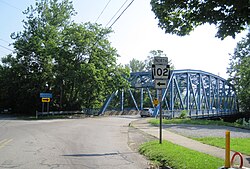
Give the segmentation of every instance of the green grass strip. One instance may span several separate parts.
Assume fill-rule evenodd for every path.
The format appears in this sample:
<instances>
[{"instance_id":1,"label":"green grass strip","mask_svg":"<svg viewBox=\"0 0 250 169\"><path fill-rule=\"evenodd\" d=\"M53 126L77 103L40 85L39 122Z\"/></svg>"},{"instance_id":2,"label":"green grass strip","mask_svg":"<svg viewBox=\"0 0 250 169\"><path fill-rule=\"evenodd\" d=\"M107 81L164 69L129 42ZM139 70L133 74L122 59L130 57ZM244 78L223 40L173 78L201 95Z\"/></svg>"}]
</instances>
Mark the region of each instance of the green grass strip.
<instances>
[{"instance_id":1,"label":"green grass strip","mask_svg":"<svg viewBox=\"0 0 250 169\"><path fill-rule=\"evenodd\" d=\"M223 122L223 121L207 120L191 119L163 119L163 124L186 124L203 125L217 125L228 126L244 128L245 127L241 125L236 123ZM159 123L159 119L150 119L149 122L150 123L154 125L158 125Z\"/></svg>"},{"instance_id":2,"label":"green grass strip","mask_svg":"<svg viewBox=\"0 0 250 169\"><path fill-rule=\"evenodd\" d=\"M215 157L202 153L174 144L167 141L163 141L162 145L161 143L160 145L158 141L154 141L146 143L145 143L140 146L139 151L139 152L147 157L151 160L166 167L167 166L171 167L173 169L216 169L224 165L224 161L222 159Z\"/></svg>"},{"instance_id":3,"label":"green grass strip","mask_svg":"<svg viewBox=\"0 0 250 169\"><path fill-rule=\"evenodd\" d=\"M231 138L230 141L230 147L232 151L240 152L247 155L250 155L250 145L249 147L250 142L250 138ZM205 144L207 144L218 147L223 148L225 148L225 138L211 137L205 137L203 138L191 138L193 139L201 142Z\"/></svg>"}]
</instances>

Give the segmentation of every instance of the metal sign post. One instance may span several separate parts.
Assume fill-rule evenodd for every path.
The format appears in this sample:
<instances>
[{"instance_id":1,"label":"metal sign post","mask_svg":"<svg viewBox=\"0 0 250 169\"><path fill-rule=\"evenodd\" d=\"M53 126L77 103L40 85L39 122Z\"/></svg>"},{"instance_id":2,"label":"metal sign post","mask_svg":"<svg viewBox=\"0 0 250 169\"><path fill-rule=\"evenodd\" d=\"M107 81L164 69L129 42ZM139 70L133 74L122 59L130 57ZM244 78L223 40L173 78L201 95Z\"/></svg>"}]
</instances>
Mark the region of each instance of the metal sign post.
<instances>
[{"instance_id":1,"label":"metal sign post","mask_svg":"<svg viewBox=\"0 0 250 169\"><path fill-rule=\"evenodd\" d=\"M47 112L49 112L49 104L51 100L52 96L52 93L40 93L40 97L42 102L42 114L44 112L46 108L44 104L45 103L47 103Z\"/></svg>"},{"instance_id":2,"label":"metal sign post","mask_svg":"<svg viewBox=\"0 0 250 169\"><path fill-rule=\"evenodd\" d=\"M44 102L42 102L42 115L44 111Z\"/></svg>"},{"instance_id":3,"label":"metal sign post","mask_svg":"<svg viewBox=\"0 0 250 169\"><path fill-rule=\"evenodd\" d=\"M160 114L160 118L159 135L159 143L162 144L162 89L166 89L167 87L167 79L171 78L170 77L170 65L168 65L168 58L166 57L154 57L154 63L152 66L152 78L154 79L155 85L155 89L157 89L159 96L158 94L159 100L160 108L159 112Z\"/></svg>"},{"instance_id":4,"label":"metal sign post","mask_svg":"<svg viewBox=\"0 0 250 169\"><path fill-rule=\"evenodd\" d=\"M47 104L47 111L49 114L49 101Z\"/></svg>"},{"instance_id":5,"label":"metal sign post","mask_svg":"<svg viewBox=\"0 0 250 169\"><path fill-rule=\"evenodd\" d=\"M160 110L159 114L160 112L160 122L159 137L159 143L162 144L162 90L160 89L158 89L159 94L159 98Z\"/></svg>"}]
</instances>

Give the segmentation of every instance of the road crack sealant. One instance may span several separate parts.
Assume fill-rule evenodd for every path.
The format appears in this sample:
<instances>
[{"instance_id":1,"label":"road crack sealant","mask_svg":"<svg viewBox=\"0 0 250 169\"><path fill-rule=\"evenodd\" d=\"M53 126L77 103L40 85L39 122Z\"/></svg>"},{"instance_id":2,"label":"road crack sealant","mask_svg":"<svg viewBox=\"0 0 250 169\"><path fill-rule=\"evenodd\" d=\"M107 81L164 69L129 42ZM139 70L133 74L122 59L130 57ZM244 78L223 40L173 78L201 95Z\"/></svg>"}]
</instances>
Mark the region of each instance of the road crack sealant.
<instances>
[{"instance_id":1,"label":"road crack sealant","mask_svg":"<svg viewBox=\"0 0 250 169\"><path fill-rule=\"evenodd\" d=\"M16 164L12 164L15 162L12 160L5 160L0 166L0 168L19 168L23 165L19 164L18 165Z\"/></svg>"}]
</instances>

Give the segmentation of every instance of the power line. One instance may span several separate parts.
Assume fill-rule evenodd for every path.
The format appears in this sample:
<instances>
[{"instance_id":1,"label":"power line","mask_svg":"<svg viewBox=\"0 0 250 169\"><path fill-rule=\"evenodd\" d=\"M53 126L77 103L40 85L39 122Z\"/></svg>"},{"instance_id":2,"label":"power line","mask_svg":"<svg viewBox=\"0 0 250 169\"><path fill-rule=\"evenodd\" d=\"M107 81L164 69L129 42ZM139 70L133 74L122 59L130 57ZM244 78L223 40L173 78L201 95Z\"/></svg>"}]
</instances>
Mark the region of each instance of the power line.
<instances>
[{"instance_id":1,"label":"power line","mask_svg":"<svg viewBox=\"0 0 250 169\"><path fill-rule=\"evenodd\" d=\"M108 1L108 2L98 17L95 22L96 23L99 19L107 7L111 1L111 0Z\"/></svg>"},{"instance_id":2,"label":"power line","mask_svg":"<svg viewBox=\"0 0 250 169\"><path fill-rule=\"evenodd\" d=\"M5 1L1 0L0 1L11 7L21 11L21 12L23 11L19 8Z\"/></svg>"},{"instance_id":3,"label":"power line","mask_svg":"<svg viewBox=\"0 0 250 169\"><path fill-rule=\"evenodd\" d=\"M135 0L132 0L128 5L116 19L109 27L110 28L116 23L123 14L131 5L134 1Z\"/></svg>"},{"instance_id":4,"label":"power line","mask_svg":"<svg viewBox=\"0 0 250 169\"><path fill-rule=\"evenodd\" d=\"M1 38L0 39L0 40L6 43L11 44L11 43Z\"/></svg>"},{"instance_id":5,"label":"power line","mask_svg":"<svg viewBox=\"0 0 250 169\"><path fill-rule=\"evenodd\" d=\"M134 1L135 0L132 0L127 6L120 14L115 20L109 27L109 29L117 22L127 9L131 6ZM106 25L107 28L108 25L119 12L127 2L129 0L126 0L118 10L109 21ZM101 16L111 1L111 0L108 1L108 2L96 20L97 23L98 20ZM8 5L9 6L10 6L21 11L22 11L21 9L14 6L2 0L0 0L2 2ZM14 53L16 52L16 51L6 47L2 45L0 45L0 47L1 47ZM28 52L32 52L21 48L18 49L24 51ZM4 42L8 43L10 43L6 41L0 38L0 40ZM96 43L94 45L98 42L96 40ZM11 45L13 45L12 43Z\"/></svg>"},{"instance_id":6,"label":"power line","mask_svg":"<svg viewBox=\"0 0 250 169\"><path fill-rule=\"evenodd\" d=\"M105 27L107 27L108 24L109 26L109 24L113 19L119 12L127 2L129 0L126 0L123 4L113 16L106 25Z\"/></svg>"},{"instance_id":7,"label":"power line","mask_svg":"<svg viewBox=\"0 0 250 169\"><path fill-rule=\"evenodd\" d=\"M131 5L134 1L135 0L132 0L128 5L121 13L109 27L108 29L110 29L119 19L123 14ZM101 35L98 39L98 41L97 39L92 47L96 45L98 42L104 35ZM123 5L129 0L126 0L124 4L121 6L125 6ZM118 10L119 11L122 7ZM113 18L116 14L112 17Z\"/></svg>"},{"instance_id":8,"label":"power line","mask_svg":"<svg viewBox=\"0 0 250 169\"><path fill-rule=\"evenodd\" d=\"M0 45L0 47L1 47L14 53L15 51L2 45Z\"/></svg>"},{"instance_id":9,"label":"power line","mask_svg":"<svg viewBox=\"0 0 250 169\"><path fill-rule=\"evenodd\" d=\"M121 13L109 27L108 29L110 29L118 20L123 14L131 5L135 0L132 0L128 5ZM98 41L97 39L93 45L94 47L98 42L104 35L101 35L98 39ZM124 4L122 6L118 11L121 9L128 0L126 0ZM116 14L112 17L113 18Z\"/></svg>"},{"instance_id":10,"label":"power line","mask_svg":"<svg viewBox=\"0 0 250 169\"><path fill-rule=\"evenodd\" d=\"M10 51L14 53L17 51L14 50L9 48L2 45L0 45L0 47L1 47ZM25 49L19 47L19 50L30 53L32 53L32 51L29 51ZM1 38L0 39L0 40L6 43L8 43L8 44L13 46L13 44Z\"/></svg>"},{"instance_id":11,"label":"power line","mask_svg":"<svg viewBox=\"0 0 250 169\"><path fill-rule=\"evenodd\" d=\"M0 45L0 47L1 47L14 53L15 51L9 48L2 45ZM0 40L10 45L14 45L9 42L1 38L0 39Z\"/></svg>"}]
</instances>

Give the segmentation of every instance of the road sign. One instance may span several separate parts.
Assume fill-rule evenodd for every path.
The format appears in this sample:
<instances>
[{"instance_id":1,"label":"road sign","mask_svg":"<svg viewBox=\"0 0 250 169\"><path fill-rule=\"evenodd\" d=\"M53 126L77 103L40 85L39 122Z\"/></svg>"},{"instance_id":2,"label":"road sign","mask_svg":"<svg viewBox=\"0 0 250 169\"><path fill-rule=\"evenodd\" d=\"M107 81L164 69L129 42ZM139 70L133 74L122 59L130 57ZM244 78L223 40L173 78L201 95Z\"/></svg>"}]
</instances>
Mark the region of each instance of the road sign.
<instances>
[{"instance_id":1,"label":"road sign","mask_svg":"<svg viewBox=\"0 0 250 169\"><path fill-rule=\"evenodd\" d=\"M155 79L155 88L158 89L162 89L167 88L167 80L165 79Z\"/></svg>"},{"instance_id":2,"label":"road sign","mask_svg":"<svg viewBox=\"0 0 250 169\"><path fill-rule=\"evenodd\" d=\"M156 107L159 103L158 99L156 97L153 102L154 106Z\"/></svg>"},{"instance_id":3,"label":"road sign","mask_svg":"<svg viewBox=\"0 0 250 169\"><path fill-rule=\"evenodd\" d=\"M52 98L52 93L40 93L40 98Z\"/></svg>"},{"instance_id":4,"label":"road sign","mask_svg":"<svg viewBox=\"0 0 250 169\"><path fill-rule=\"evenodd\" d=\"M157 65L153 64L152 67L152 75L153 79L169 79L170 77L170 66L168 65Z\"/></svg>"},{"instance_id":5,"label":"road sign","mask_svg":"<svg viewBox=\"0 0 250 169\"><path fill-rule=\"evenodd\" d=\"M43 102L48 102L46 103L50 102L50 98L42 98L42 102L45 103Z\"/></svg>"},{"instance_id":6,"label":"road sign","mask_svg":"<svg viewBox=\"0 0 250 169\"><path fill-rule=\"evenodd\" d=\"M159 143L162 144L162 101L161 103L162 97L161 89L167 88L167 79L171 78L170 77L170 67L168 64L168 58L166 57L154 57L154 63L152 66L152 78L156 80L154 80L155 84L155 88L158 89L159 93L160 107L160 123L159 132L160 130L159 137Z\"/></svg>"},{"instance_id":7,"label":"road sign","mask_svg":"<svg viewBox=\"0 0 250 169\"><path fill-rule=\"evenodd\" d=\"M158 64L163 65L167 65L168 63L168 57L154 57L154 64L156 65L160 65Z\"/></svg>"}]
</instances>

